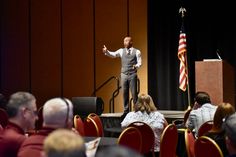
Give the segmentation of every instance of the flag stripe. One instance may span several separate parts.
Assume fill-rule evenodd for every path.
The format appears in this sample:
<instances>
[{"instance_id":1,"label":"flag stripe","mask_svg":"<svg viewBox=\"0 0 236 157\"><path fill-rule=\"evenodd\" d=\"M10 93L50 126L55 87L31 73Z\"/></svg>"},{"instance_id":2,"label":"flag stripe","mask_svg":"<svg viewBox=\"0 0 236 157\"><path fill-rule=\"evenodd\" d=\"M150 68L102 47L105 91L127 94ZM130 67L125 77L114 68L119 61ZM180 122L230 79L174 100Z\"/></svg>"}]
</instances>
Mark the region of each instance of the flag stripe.
<instances>
[{"instance_id":1,"label":"flag stripe","mask_svg":"<svg viewBox=\"0 0 236 157\"><path fill-rule=\"evenodd\" d=\"M182 25L179 37L178 55L179 60L180 60L179 77L179 87L182 91L186 91L186 88L188 84L188 79L187 64L186 59L187 51L186 46L187 48L186 38L186 34L182 31L184 31L183 29L183 25Z\"/></svg>"}]
</instances>

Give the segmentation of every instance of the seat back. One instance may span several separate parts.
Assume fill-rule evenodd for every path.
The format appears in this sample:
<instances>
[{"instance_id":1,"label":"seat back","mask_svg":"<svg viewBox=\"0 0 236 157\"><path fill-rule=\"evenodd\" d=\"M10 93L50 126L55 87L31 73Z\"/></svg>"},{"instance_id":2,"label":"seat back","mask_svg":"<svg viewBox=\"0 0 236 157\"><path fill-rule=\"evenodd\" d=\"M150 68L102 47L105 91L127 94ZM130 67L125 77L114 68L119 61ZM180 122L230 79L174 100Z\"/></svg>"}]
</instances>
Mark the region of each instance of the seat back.
<instances>
[{"instance_id":1,"label":"seat back","mask_svg":"<svg viewBox=\"0 0 236 157\"><path fill-rule=\"evenodd\" d=\"M93 119L92 119L88 117L87 116L84 120L84 132L85 136L99 137L98 128L96 124Z\"/></svg>"},{"instance_id":2,"label":"seat back","mask_svg":"<svg viewBox=\"0 0 236 157\"><path fill-rule=\"evenodd\" d=\"M188 157L194 157L194 148L195 138L192 132L190 131L192 130L186 129L185 130L185 134L184 132L185 136L185 142L186 150Z\"/></svg>"},{"instance_id":3,"label":"seat back","mask_svg":"<svg viewBox=\"0 0 236 157\"><path fill-rule=\"evenodd\" d=\"M84 130L85 136L101 137L103 136L103 126L99 116L93 113L91 114L90 114L85 118L84 123Z\"/></svg>"},{"instance_id":4,"label":"seat back","mask_svg":"<svg viewBox=\"0 0 236 157\"><path fill-rule=\"evenodd\" d=\"M5 128L7 126L8 122L8 115L6 111L7 110L5 110L1 108L0 109L0 126L1 124L2 128Z\"/></svg>"},{"instance_id":5,"label":"seat back","mask_svg":"<svg viewBox=\"0 0 236 157\"><path fill-rule=\"evenodd\" d=\"M140 133L141 133L142 141L142 146L141 153L144 154L152 152L154 149L155 136L152 128L147 124L143 122L137 121L135 122L134 122L128 125L129 128L131 126L136 128L139 129Z\"/></svg>"},{"instance_id":6,"label":"seat back","mask_svg":"<svg viewBox=\"0 0 236 157\"><path fill-rule=\"evenodd\" d=\"M87 116L90 118L94 121L98 130L98 133L100 137L104 136L104 133L103 124L100 118L97 114L93 113L91 113Z\"/></svg>"},{"instance_id":7,"label":"seat back","mask_svg":"<svg viewBox=\"0 0 236 157\"><path fill-rule=\"evenodd\" d=\"M196 140L194 146L195 146L194 150L195 154L195 157L223 157L223 154L220 148L215 141L210 138L205 136L202 136L197 139Z\"/></svg>"},{"instance_id":8,"label":"seat back","mask_svg":"<svg viewBox=\"0 0 236 157\"><path fill-rule=\"evenodd\" d=\"M83 121L79 115L74 115L73 122L74 120L74 126L77 131L78 131L81 136L84 136L85 134L84 129L84 125Z\"/></svg>"},{"instance_id":9,"label":"seat back","mask_svg":"<svg viewBox=\"0 0 236 157\"><path fill-rule=\"evenodd\" d=\"M198 131L198 137L201 137L202 136L210 130L211 130L213 125L213 121L211 120L209 121L207 121L201 125Z\"/></svg>"},{"instance_id":10,"label":"seat back","mask_svg":"<svg viewBox=\"0 0 236 157\"><path fill-rule=\"evenodd\" d=\"M159 157L176 157L176 150L178 139L178 132L176 126L173 124L169 124L164 130L161 136L160 145L160 153Z\"/></svg>"},{"instance_id":11,"label":"seat back","mask_svg":"<svg viewBox=\"0 0 236 157\"><path fill-rule=\"evenodd\" d=\"M128 147L139 152L140 153L141 153L142 147L142 137L141 133L137 128L133 127L127 127L127 128L123 130L118 138L118 144Z\"/></svg>"}]
</instances>

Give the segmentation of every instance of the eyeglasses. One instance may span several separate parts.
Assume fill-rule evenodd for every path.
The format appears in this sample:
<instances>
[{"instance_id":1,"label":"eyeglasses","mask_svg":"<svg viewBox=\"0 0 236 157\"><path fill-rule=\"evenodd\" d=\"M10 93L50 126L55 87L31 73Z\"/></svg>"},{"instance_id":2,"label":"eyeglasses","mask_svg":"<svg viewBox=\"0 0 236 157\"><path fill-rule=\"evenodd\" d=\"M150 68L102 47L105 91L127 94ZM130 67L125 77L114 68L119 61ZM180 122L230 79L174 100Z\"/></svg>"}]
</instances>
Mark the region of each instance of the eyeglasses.
<instances>
[{"instance_id":1,"label":"eyeglasses","mask_svg":"<svg viewBox=\"0 0 236 157\"><path fill-rule=\"evenodd\" d=\"M28 111L31 111L29 112L33 113L34 116L38 116L38 112L36 111L34 111L26 107L25 109Z\"/></svg>"}]
</instances>

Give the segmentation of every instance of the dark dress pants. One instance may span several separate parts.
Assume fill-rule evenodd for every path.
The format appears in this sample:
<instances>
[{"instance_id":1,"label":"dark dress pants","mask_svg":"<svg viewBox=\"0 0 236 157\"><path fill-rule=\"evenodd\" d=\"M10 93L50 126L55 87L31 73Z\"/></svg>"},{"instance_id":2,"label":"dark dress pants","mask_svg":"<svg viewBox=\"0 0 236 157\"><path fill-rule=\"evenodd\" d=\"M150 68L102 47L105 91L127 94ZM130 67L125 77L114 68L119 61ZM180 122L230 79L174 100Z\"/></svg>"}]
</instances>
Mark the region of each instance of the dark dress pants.
<instances>
[{"instance_id":1,"label":"dark dress pants","mask_svg":"<svg viewBox=\"0 0 236 157\"><path fill-rule=\"evenodd\" d=\"M135 104L137 100L138 95L137 90L137 73L129 74L126 75L126 74L121 73L121 83L123 94L124 113L128 113L130 111L129 106L129 88L131 91L132 96L133 100L134 105Z\"/></svg>"}]
</instances>

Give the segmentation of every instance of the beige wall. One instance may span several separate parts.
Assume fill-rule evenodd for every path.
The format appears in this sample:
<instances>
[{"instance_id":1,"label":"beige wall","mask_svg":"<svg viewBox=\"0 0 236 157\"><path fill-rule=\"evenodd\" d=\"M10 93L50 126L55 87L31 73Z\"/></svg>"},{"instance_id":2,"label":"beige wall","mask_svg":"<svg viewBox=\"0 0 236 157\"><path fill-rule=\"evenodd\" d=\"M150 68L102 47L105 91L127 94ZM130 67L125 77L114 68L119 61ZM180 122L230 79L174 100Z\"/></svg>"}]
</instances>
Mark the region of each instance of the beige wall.
<instances>
[{"instance_id":1,"label":"beige wall","mask_svg":"<svg viewBox=\"0 0 236 157\"><path fill-rule=\"evenodd\" d=\"M128 34L133 37L135 47L141 50L142 54L143 64L138 73L141 84L141 92L147 92L147 0L63 0L43 0L39 1L27 0L9 0L0 2L3 14L1 32L1 87L1 92L6 95L21 90L31 91L38 98L38 106L40 106L48 99L52 97L61 96L70 98L74 96L91 96L93 90L105 81L110 77L120 75L120 58L114 59L104 56L102 52L102 47L105 43L110 50L116 50L123 46L123 38ZM109 101L116 86L116 82L112 81L96 93L98 96L102 97L105 103L105 112L109 112ZM121 94L121 92L115 101L115 112L122 112L123 108Z\"/></svg>"}]
</instances>

